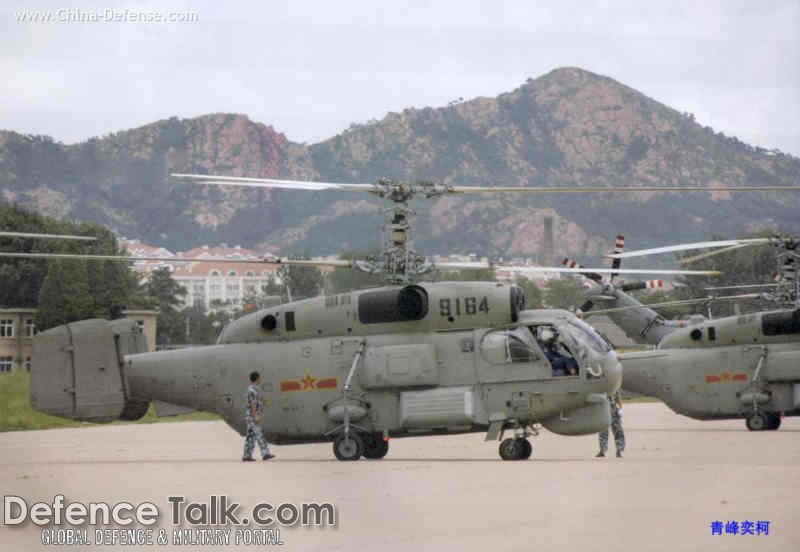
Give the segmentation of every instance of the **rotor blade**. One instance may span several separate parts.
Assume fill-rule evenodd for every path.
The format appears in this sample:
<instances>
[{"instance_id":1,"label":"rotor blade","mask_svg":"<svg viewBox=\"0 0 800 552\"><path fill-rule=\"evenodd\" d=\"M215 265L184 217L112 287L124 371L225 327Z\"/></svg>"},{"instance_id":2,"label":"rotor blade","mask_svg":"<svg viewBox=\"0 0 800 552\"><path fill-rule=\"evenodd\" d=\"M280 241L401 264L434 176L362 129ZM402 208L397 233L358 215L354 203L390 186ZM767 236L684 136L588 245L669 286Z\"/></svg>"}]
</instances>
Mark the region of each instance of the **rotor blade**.
<instances>
[{"instance_id":1,"label":"rotor blade","mask_svg":"<svg viewBox=\"0 0 800 552\"><path fill-rule=\"evenodd\" d=\"M653 268L655 269L622 269L600 268L575 268L553 267L510 266L500 265L494 265L494 269L513 272L528 273L575 273L582 274L587 271L600 274L608 274L612 273L625 274L653 274L676 275L694 275L717 276L722 273L720 271L710 270L676 270Z\"/></svg>"},{"instance_id":2,"label":"rotor blade","mask_svg":"<svg viewBox=\"0 0 800 552\"><path fill-rule=\"evenodd\" d=\"M651 186L616 187L563 187L453 186L443 186L442 193L526 193L549 194L572 193L605 193L672 192L756 191L800 191L800 186L752 186L718 187L691 186L679 187ZM170 175L175 180L217 185L229 185L264 188L279 188L301 190L334 190L354 192L372 192L376 190L376 185L369 183L336 183L224 176L174 173Z\"/></svg>"},{"instance_id":3,"label":"rotor blade","mask_svg":"<svg viewBox=\"0 0 800 552\"><path fill-rule=\"evenodd\" d=\"M580 264L575 261L565 257L562 261L562 266L569 268L583 268ZM591 280L599 284L602 282L602 277L598 274L589 272L585 272L581 274Z\"/></svg>"},{"instance_id":4,"label":"rotor blade","mask_svg":"<svg viewBox=\"0 0 800 552\"><path fill-rule=\"evenodd\" d=\"M27 233L21 232L0 231L0 237L36 238L47 239L77 240L82 241L96 241L98 238L91 236L59 235L51 234Z\"/></svg>"},{"instance_id":5,"label":"rotor blade","mask_svg":"<svg viewBox=\"0 0 800 552\"><path fill-rule=\"evenodd\" d=\"M703 303L708 302L710 298L701 298L699 299L679 300L656 303L633 305L597 310L593 311L588 314L596 315L645 308L651 309L671 306L688 305Z\"/></svg>"},{"instance_id":6,"label":"rotor blade","mask_svg":"<svg viewBox=\"0 0 800 552\"><path fill-rule=\"evenodd\" d=\"M245 259L237 258L193 258L177 257L135 256L87 254L39 253L22 253L0 252L0 257L14 258L64 259L104 260L126 262L151 261L173 263L226 263L249 264L277 264L301 266L317 266L348 267L352 266L351 261L343 260L318 260L271 258Z\"/></svg>"},{"instance_id":7,"label":"rotor blade","mask_svg":"<svg viewBox=\"0 0 800 552\"><path fill-rule=\"evenodd\" d=\"M448 186L448 191L454 193L528 193L547 194L570 193L621 193L656 192L703 192L732 191L800 191L800 186L735 186L717 187L693 186L642 186L620 187L521 187L463 186Z\"/></svg>"},{"instance_id":8,"label":"rotor blade","mask_svg":"<svg viewBox=\"0 0 800 552\"><path fill-rule=\"evenodd\" d=\"M703 253L689 257L680 259L677 264L684 265L689 264L700 260L722 254L739 249L745 247L749 246L751 244L738 244Z\"/></svg>"},{"instance_id":9,"label":"rotor blade","mask_svg":"<svg viewBox=\"0 0 800 552\"><path fill-rule=\"evenodd\" d=\"M632 305L599 310L594 310L589 313L593 315L610 313L643 308L648 308L652 309L673 306L688 305L713 302L723 300L739 300L760 298L760 294L744 294L743 295L716 297L711 297L683 300L679 300L655 303L648 304Z\"/></svg>"},{"instance_id":10,"label":"rotor blade","mask_svg":"<svg viewBox=\"0 0 800 552\"><path fill-rule=\"evenodd\" d=\"M709 291L717 291L735 289L741 289L764 288L770 288L774 287L778 285L777 283L772 283L768 284L761 284L739 285L724 286L714 287L706 287L702 289Z\"/></svg>"},{"instance_id":11,"label":"rotor blade","mask_svg":"<svg viewBox=\"0 0 800 552\"><path fill-rule=\"evenodd\" d=\"M366 183L335 183L257 178L223 176L173 173L169 175L176 180L211 185L224 185L261 188L274 188L315 191L322 190L335 190L351 192L370 192L375 190L375 185Z\"/></svg>"},{"instance_id":12,"label":"rotor blade","mask_svg":"<svg viewBox=\"0 0 800 552\"><path fill-rule=\"evenodd\" d=\"M640 250L624 252L619 254L606 255L611 258L627 258L666 253L718 247L723 247L765 244L771 242L770 238L757 238L753 239L744 239L724 240L701 242L674 245Z\"/></svg>"},{"instance_id":13,"label":"rotor blade","mask_svg":"<svg viewBox=\"0 0 800 552\"><path fill-rule=\"evenodd\" d=\"M439 269L455 270L468 269L492 269L497 268L493 265L485 262L437 262L433 264L434 268Z\"/></svg>"}]
</instances>

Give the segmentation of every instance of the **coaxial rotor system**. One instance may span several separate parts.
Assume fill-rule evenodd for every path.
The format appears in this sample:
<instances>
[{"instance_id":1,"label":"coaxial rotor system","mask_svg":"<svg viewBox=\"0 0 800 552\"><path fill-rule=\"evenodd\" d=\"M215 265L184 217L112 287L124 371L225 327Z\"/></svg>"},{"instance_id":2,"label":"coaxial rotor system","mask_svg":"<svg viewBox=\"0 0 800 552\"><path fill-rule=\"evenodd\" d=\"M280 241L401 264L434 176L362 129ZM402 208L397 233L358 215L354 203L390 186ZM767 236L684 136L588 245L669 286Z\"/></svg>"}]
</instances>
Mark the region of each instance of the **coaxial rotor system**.
<instances>
[{"instance_id":1,"label":"coaxial rotor system","mask_svg":"<svg viewBox=\"0 0 800 552\"><path fill-rule=\"evenodd\" d=\"M137 257L106 255L73 255L53 253L24 253L0 252L0 257L20 258L67 258L78 257L90 259L135 262L139 260L152 260L166 262L229 262L283 264L287 265L348 267L382 276L388 283L401 284L411 283L422 275L436 270L495 269L521 274L552 273L611 274L612 278L618 274L719 275L717 271L704 270L634 269L620 269L618 263L611 268L551 267L528 267L508 266L491 262L434 262L411 249L411 234L409 201L418 196L432 198L453 194L495 194L499 193L552 194L665 192L709 192L713 190L700 186L567 187L457 186L429 181L407 182L385 178L373 183L340 183L175 173L170 176L175 181L201 185L228 186L306 191L333 191L370 193L394 203L386 212L384 248L378 254L362 260L326 260L322 261L266 257L255 259L221 259L215 258L189 259L181 257ZM800 191L800 186L738 186L734 187L715 187L713 191L763 192L768 191Z\"/></svg>"},{"instance_id":2,"label":"coaxial rotor system","mask_svg":"<svg viewBox=\"0 0 800 552\"><path fill-rule=\"evenodd\" d=\"M710 241L679 244L625 252L615 252L607 256L615 260L668 253L678 253L687 251L708 250L702 253L680 259L679 264L686 265L718 255L745 248L756 246L770 245L774 246L777 269L773 283L767 284L762 283L750 285L729 286L710 288L714 290L768 287L772 290L761 293L760 298L777 303L800 307L800 239L795 236L774 235L769 237Z\"/></svg>"}]
</instances>

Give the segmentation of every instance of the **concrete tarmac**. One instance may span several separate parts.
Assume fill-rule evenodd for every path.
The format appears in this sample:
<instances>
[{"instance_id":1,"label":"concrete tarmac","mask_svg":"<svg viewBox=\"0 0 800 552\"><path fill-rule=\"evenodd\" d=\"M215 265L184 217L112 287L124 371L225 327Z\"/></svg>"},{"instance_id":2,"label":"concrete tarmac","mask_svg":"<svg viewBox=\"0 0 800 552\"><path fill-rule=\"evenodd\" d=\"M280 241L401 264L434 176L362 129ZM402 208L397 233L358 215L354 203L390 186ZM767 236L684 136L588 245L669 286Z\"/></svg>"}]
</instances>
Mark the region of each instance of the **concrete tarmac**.
<instances>
[{"instance_id":1,"label":"concrete tarmac","mask_svg":"<svg viewBox=\"0 0 800 552\"><path fill-rule=\"evenodd\" d=\"M183 495L188 501L207 502L211 495L225 495L242 506L236 512L246 518L257 503L333 502L338 512L335 528L269 526L280 529L281 550L473 550L477 551L524 550L617 551L800 550L800 418L786 418L778 431L748 432L743 420L700 422L676 415L659 403L626 404L623 421L629 445L622 459L611 457L596 460L597 436L563 437L545 431L533 439L533 459L522 462L501 462L496 443L485 443L481 434L391 440L389 455L381 461L337 462L329 444L272 447L277 458L267 462L241 463L242 439L222 422L107 426L0 434L0 485L3 495L17 495L29 502L52 502L55 494L64 494L68 502L154 502L161 514L155 529L167 529L167 546L96 546L94 530L108 527L86 526L92 545L58 549L190 549L172 544L171 508L167 496ZM43 550L41 528L29 522L21 527L0 526L0 547L4 550ZM769 535L725 534L727 521L769 521ZM231 530L231 546L191 546L192 551L234 549L235 527ZM723 535L712 535L711 523L723 521Z\"/></svg>"}]
</instances>

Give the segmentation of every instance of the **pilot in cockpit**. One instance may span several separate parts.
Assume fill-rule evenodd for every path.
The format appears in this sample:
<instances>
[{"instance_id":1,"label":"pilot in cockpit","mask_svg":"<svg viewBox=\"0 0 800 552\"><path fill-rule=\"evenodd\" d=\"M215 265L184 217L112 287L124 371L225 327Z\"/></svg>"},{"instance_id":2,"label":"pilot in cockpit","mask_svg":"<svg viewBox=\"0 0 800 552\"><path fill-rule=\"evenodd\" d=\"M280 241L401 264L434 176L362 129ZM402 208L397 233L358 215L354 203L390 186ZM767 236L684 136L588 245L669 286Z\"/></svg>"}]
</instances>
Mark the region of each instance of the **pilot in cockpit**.
<instances>
[{"instance_id":1,"label":"pilot in cockpit","mask_svg":"<svg viewBox=\"0 0 800 552\"><path fill-rule=\"evenodd\" d=\"M558 343L558 334L554 327L545 327L539 330L539 343L544 353L552 367L554 376L558 376L577 375L578 371L577 361L573 358L562 354L559 350Z\"/></svg>"}]
</instances>

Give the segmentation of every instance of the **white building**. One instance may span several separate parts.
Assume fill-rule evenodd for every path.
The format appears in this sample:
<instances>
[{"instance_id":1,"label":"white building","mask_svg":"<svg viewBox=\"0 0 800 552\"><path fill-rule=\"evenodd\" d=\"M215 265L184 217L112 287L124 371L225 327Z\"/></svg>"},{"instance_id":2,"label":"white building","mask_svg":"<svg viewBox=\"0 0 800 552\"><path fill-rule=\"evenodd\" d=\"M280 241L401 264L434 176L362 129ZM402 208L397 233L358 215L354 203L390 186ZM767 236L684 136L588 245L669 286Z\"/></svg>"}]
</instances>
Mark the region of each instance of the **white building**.
<instances>
[{"instance_id":1,"label":"white building","mask_svg":"<svg viewBox=\"0 0 800 552\"><path fill-rule=\"evenodd\" d=\"M185 288L187 293L184 297L184 306L189 307L201 304L209 311L213 304L233 308L245 307L245 300L263 295L263 289L273 277L280 284L277 272L279 265L271 263L258 262L265 256L241 247L205 246L174 254L165 249L147 245L140 242L126 242L129 251L133 256L164 257L184 257L188 262L166 261L141 261L134 264L134 269L147 278L152 271L166 266L171 270L173 279ZM218 262L191 262L191 260L205 258L224 259ZM228 259L232 261L253 260L254 263L224 262Z\"/></svg>"}]
</instances>

